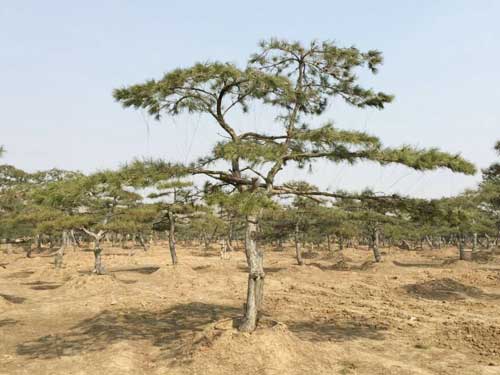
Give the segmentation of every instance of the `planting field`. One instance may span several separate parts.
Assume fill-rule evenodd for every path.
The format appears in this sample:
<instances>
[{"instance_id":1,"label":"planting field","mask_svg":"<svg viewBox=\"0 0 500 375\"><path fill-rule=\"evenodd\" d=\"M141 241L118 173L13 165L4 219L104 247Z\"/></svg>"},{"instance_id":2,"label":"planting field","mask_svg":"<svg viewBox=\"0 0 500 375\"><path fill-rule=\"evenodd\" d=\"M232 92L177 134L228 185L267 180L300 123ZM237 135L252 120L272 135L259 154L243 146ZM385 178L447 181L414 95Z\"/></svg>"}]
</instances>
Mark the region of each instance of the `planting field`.
<instances>
[{"instance_id":1,"label":"planting field","mask_svg":"<svg viewBox=\"0 0 500 375\"><path fill-rule=\"evenodd\" d=\"M241 249L230 253L229 259L221 259L217 250L178 244L179 265L169 265L168 243L159 243L146 252L137 247L131 257L128 250L104 246L103 259L108 275L92 275L93 252L80 249L67 251L62 269L54 269L53 258L46 252L36 253L28 260L20 250L0 255L0 374L107 374L350 374L420 374L500 374L500 257L488 252L475 261L458 261L456 249L411 251L382 248L384 259L381 263L372 263L372 253L364 248L344 250L342 257L338 251L304 252L305 266L297 266L292 246L286 246L282 252L267 248L265 258L265 294L262 313L256 332L248 333L240 332L235 328L242 313L248 274L245 256Z\"/></svg>"}]
</instances>

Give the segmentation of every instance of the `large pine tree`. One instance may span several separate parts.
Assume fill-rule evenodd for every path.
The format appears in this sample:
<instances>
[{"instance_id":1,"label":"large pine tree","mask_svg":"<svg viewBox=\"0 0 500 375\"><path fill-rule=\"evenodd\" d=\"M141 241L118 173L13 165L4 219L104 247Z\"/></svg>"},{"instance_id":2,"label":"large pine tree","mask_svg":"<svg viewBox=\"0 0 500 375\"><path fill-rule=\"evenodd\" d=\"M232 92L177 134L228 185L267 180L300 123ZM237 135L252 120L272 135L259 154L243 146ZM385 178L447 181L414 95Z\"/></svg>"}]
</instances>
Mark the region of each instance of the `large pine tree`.
<instances>
[{"instance_id":1,"label":"large pine tree","mask_svg":"<svg viewBox=\"0 0 500 375\"><path fill-rule=\"evenodd\" d=\"M228 188L227 192L238 197L246 216L245 248L249 270L247 297L244 321L239 328L244 331L255 330L259 310L262 304L264 280L263 251L257 244L257 233L263 205L272 197L290 195L363 198L364 196L314 190L299 190L292 184L276 184L276 177L285 167L309 165L320 158L334 163L345 162L371 161L384 165L392 163L402 164L417 170L430 170L442 168L469 174L475 173L474 166L457 155L451 155L435 149L419 149L409 146L398 148L385 148L377 137L361 132L338 129L332 122L317 126L313 120L325 112L332 98L339 97L354 107L383 109L394 98L390 95L364 88L358 84L357 71L363 68L375 74L382 62L381 52L374 50L363 52L354 47L342 48L331 42L312 42L308 44L272 39L261 43L259 51L250 58L247 66L243 70L230 63L199 63L187 68L177 69L167 73L160 79L115 90L113 96L125 107L143 108L158 119L164 115L175 116L183 112L207 114L223 133L220 142L215 145L211 154L192 164L188 169L188 173L208 175L222 188ZM250 111L249 103L256 100L275 108L279 113L275 122L268 124L268 132L239 131L235 123L231 122L229 114L238 108L245 112Z\"/></svg>"}]
</instances>

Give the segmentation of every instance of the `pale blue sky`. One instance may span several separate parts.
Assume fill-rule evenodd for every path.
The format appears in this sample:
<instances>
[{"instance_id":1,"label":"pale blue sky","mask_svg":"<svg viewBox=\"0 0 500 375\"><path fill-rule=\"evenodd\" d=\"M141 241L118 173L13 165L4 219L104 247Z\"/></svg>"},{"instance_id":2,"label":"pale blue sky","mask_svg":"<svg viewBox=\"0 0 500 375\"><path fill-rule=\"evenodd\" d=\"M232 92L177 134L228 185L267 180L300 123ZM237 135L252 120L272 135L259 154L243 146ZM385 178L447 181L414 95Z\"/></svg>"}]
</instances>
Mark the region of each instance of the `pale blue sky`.
<instances>
[{"instance_id":1,"label":"pale blue sky","mask_svg":"<svg viewBox=\"0 0 500 375\"><path fill-rule=\"evenodd\" d=\"M158 123L134 111L122 109L110 96L113 88L159 76L172 68L189 65L196 61L219 60L243 64L259 40L273 36L293 40L328 39L365 49L375 48L384 52L385 63L377 77L362 80L366 85L396 95L396 101L383 111L359 111L335 102L327 114L340 127L367 131L377 135L389 146L407 143L425 147L437 146L447 151L459 153L483 168L496 159L491 147L500 134L500 2L491 0L363 1L180 1L44 1L0 0L0 142L8 151L2 161L29 170L55 167L88 171L117 166L134 157L149 156L184 161L203 155L217 138L215 127L199 117L183 117ZM306 177L323 187L359 189L371 187L378 191L395 192L427 197L455 194L468 187L473 187L480 177L467 177L442 171L423 174L399 167L382 168L372 164L353 167L319 164L314 174L286 172L285 178ZM261 130L272 114L263 108L256 108L251 114L237 120L245 126Z\"/></svg>"}]
</instances>

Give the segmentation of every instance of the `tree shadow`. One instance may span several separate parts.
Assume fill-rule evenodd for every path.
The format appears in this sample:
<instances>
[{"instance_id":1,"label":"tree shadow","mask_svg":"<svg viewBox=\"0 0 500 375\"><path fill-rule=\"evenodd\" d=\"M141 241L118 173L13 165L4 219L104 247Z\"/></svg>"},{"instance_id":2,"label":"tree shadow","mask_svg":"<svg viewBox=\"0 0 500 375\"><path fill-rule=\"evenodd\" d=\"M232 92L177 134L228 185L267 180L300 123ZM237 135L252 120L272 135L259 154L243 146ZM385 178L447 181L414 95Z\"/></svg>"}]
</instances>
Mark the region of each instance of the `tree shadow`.
<instances>
[{"instance_id":1,"label":"tree shadow","mask_svg":"<svg viewBox=\"0 0 500 375\"><path fill-rule=\"evenodd\" d=\"M157 266L144 266L146 267L124 268L116 268L106 269L106 273L107 275L115 277L115 274L120 273L137 273L147 275L151 274L159 270L161 268ZM79 270L78 272L79 274L88 275L94 274L94 270Z\"/></svg>"},{"instance_id":2,"label":"tree shadow","mask_svg":"<svg viewBox=\"0 0 500 375\"><path fill-rule=\"evenodd\" d=\"M22 304L26 299L27 298L11 295L5 294L1 294L0 292L0 297L2 297L6 300L12 303L17 304Z\"/></svg>"},{"instance_id":3,"label":"tree shadow","mask_svg":"<svg viewBox=\"0 0 500 375\"><path fill-rule=\"evenodd\" d=\"M151 274L159 270L161 268L157 266L144 266L146 267L128 268L118 268L110 269L109 272L112 273L130 272L134 273L145 274Z\"/></svg>"},{"instance_id":4,"label":"tree shadow","mask_svg":"<svg viewBox=\"0 0 500 375\"><path fill-rule=\"evenodd\" d=\"M383 340L384 336L382 332L386 330L386 328L381 326L373 325L369 323L362 323L354 321L344 322L324 322L303 321L297 322L287 323L289 330L297 335L300 339L311 341L336 341L341 342L353 340L359 338L365 338L373 340Z\"/></svg>"},{"instance_id":5,"label":"tree shadow","mask_svg":"<svg viewBox=\"0 0 500 375\"><path fill-rule=\"evenodd\" d=\"M62 286L62 284L54 282L39 281L35 281L35 282L22 283L22 285L29 285L32 290L51 290L56 289Z\"/></svg>"},{"instance_id":6,"label":"tree shadow","mask_svg":"<svg viewBox=\"0 0 500 375\"><path fill-rule=\"evenodd\" d=\"M21 271L13 273L12 273L5 277L10 278L27 278L31 276L31 275L35 273L34 271Z\"/></svg>"},{"instance_id":7,"label":"tree shadow","mask_svg":"<svg viewBox=\"0 0 500 375\"><path fill-rule=\"evenodd\" d=\"M211 267L212 269L211 265L202 265L198 266L192 267L193 270L198 271L205 271L210 269Z\"/></svg>"},{"instance_id":8,"label":"tree shadow","mask_svg":"<svg viewBox=\"0 0 500 375\"><path fill-rule=\"evenodd\" d=\"M285 267L264 267L264 271L267 275L268 274L279 272L288 269ZM247 273L249 272L249 268L246 266L238 266L238 270Z\"/></svg>"},{"instance_id":9,"label":"tree shadow","mask_svg":"<svg viewBox=\"0 0 500 375\"><path fill-rule=\"evenodd\" d=\"M458 259L453 259L449 258L451 259L446 259L439 263L411 263L399 262L395 259L392 263L396 266L400 267L415 268L438 268L450 266L458 262Z\"/></svg>"},{"instance_id":10,"label":"tree shadow","mask_svg":"<svg viewBox=\"0 0 500 375\"><path fill-rule=\"evenodd\" d=\"M6 318L8 319L4 319L0 320L0 327L3 327L12 325L16 325L18 321L17 320Z\"/></svg>"},{"instance_id":11,"label":"tree shadow","mask_svg":"<svg viewBox=\"0 0 500 375\"><path fill-rule=\"evenodd\" d=\"M307 259L312 259L319 258L321 254L318 252L312 251L306 251L301 253L302 257L302 258Z\"/></svg>"},{"instance_id":12,"label":"tree shadow","mask_svg":"<svg viewBox=\"0 0 500 375\"><path fill-rule=\"evenodd\" d=\"M173 358L182 351L188 339L193 337L193 333L201 331L210 323L237 315L241 310L230 306L200 303L190 303L186 304L179 304L159 312L153 312L140 310L126 311L105 311L89 319L84 320L63 334L43 336L35 340L22 343L17 346L17 354L31 358L49 359L59 357L77 355L81 353L100 351L115 343L125 340L148 340L155 346L160 347L163 352L162 358Z\"/></svg>"},{"instance_id":13,"label":"tree shadow","mask_svg":"<svg viewBox=\"0 0 500 375\"><path fill-rule=\"evenodd\" d=\"M370 269L375 266L376 262L370 260L364 262L360 264L353 264L349 263L344 260L341 260L333 264L325 265L320 263L314 262L309 263L306 265L316 267L324 271L365 271Z\"/></svg>"},{"instance_id":14,"label":"tree shadow","mask_svg":"<svg viewBox=\"0 0 500 375\"><path fill-rule=\"evenodd\" d=\"M444 279L432 280L420 283L406 285L403 287L407 293L416 297L433 300L446 300L450 301L457 300L463 300L467 298L473 298L487 300L496 300L500 299L500 294L492 294L483 292L480 288L466 285L449 278L442 278Z\"/></svg>"},{"instance_id":15,"label":"tree shadow","mask_svg":"<svg viewBox=\"0 0 500 375\"><path fill-rule=\"evenodd\" d=\"M220 252L212 251L214 250L206 250L208 251L202 250L194 250L193 252L192 250L192 255L198 257L220 257Z\"/></svg>"}]
</instances>

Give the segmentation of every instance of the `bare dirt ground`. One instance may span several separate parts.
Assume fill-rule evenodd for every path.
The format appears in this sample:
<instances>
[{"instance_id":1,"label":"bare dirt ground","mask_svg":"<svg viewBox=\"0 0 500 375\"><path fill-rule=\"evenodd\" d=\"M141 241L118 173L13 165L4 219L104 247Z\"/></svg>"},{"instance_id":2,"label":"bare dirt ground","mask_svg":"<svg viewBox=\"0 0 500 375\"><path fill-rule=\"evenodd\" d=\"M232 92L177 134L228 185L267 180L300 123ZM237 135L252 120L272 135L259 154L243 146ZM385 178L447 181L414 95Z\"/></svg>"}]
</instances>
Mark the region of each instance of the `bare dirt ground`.
<instances>
[{"instance_id":1,"label":"bare dirt ground","mask_svg":"<svg viewBox=\"0 0 500 375\"><path fill-rule=\"evenodd\" d=\"M180 265L170 267L166 244L160 244L146 253L137 249L134 256L128 256L128 250L105 248L103 259L110 276L96 276L89 273L94 259L91 251L68 251L62 271L53 269L53 258L38 253L33 259L25 259L22 254L0 254L0 374L136 374L392 374L500 374L500 256L493 257L487 263L456 261L456 249L414 252L386 249L382 264L371 264L371 253L365 250L346 249L344 260L325 251L306 255L307 266L296 266L291 249L281 252L268 250L266 254L267 274L263 317L259 329L251 334L241 334L232 327L241 312L245 296L247 278L244 254L240 251L232 254L229 260L221 260L215 249L208 254L196 247L179 247Z\"/></svg>"}]
</instances>

